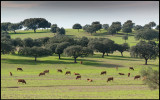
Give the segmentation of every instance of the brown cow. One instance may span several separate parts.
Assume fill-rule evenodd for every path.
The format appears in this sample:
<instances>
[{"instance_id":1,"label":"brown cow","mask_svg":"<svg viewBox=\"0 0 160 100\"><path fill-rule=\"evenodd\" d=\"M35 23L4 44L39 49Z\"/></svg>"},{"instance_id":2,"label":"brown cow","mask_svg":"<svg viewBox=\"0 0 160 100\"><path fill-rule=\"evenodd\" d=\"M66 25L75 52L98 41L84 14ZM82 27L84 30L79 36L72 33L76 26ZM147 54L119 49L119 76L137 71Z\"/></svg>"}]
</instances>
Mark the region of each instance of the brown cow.
<instances>
[{"instance_id":1,"label":"brown cow","mask_svg":"<svg viewBox=\"0 0 160 100\"><path fill-rule=\"evenodd\" d=\"M81 75L79 73L75 73L74 71L74 75Z\"/></svg>"},{"instance_id":2,"label":"brown cow","mask_svg":"<svg viewBox=\"0 0 160 100\"><path fill-rule=\"evenodd\" d=\"M23 71L23 69L21 68L17 68L17 72L19 70Z\"/></svg>"},{"instance_id":3,"label":"brown cow","mask_svg":"<svg viewBox=\"0 0 160 100\"><path fill-rule=\"evenodd\" d=\"M81 76L80 75L76 77L76 81L78 79L81 79Z\"/></svg>"},{"instance_id":4,"label":"brown cow","mask_svg":"<svg viewBox=\"0 0 160 100\"><path fill-rule=\"evenodd\" d=\"M92 79L88 79L87 78L88 82L93 82L93 80Z\"/></svg>"},{"instance_id":5,"label":"brown cow","mask_svg":"<svg viewBox=\"0 0 160 100\"><path fill-rule=\"evenodd\" d=\"M107 82L111 80L113 81L113 77L109 77L107 81Z\"/></svg>"},{"instance_id":6,"label":"brown cow","mask_svg":"<svg viewBox=\"0 0 160 100\"><path fill-rule=\"evenodd\" d=\"M45 70L44 73L49 73L49 70Z\"/></svg>"},{"instance_id":7,"label":"brown cow","mask_svg":"<svg viewBox=\"0 0 160 100\"><path fill-rule=\"evenodd\" d=\"M12 73L10 71L10 76L12 76Z\"/></svg>"},{"instance_id":8,"label":"brown cow","mask_svg":"<svg viewBox=\"0 0 160 100\"><path fill-rule=\"evenodd\" d=\"M82 60L80 63L81 64L83 64Z\"/></svg>"},{"instance_id":9,"label":"brown cow","mask_svg":"<svg viewBox=\"0 0 160 100\"><path fill-rule=\"evenodd\" d=\"M43 72L42 71L39 75L39 76L44 75L46 74Z\"/></svg>"},{"instance_id":10,"label":"brown cow","mask_svg":"<svg viewBox=\"0 0 160 100\"><path fill-rule=\"evenodd\" d=\"M128 68L134 70L134 68L132 67L130 67Z\"/></svg>"},{"instance_id":11,"label":"brown cow","mask_svg":"<svg viewBox=\"0 0 160 100\"><path fill-rule=\"evenodd\" d=\"M106 71L102 71L100 75L106 74Z\"/></svg>"},{"instance_id":12,"label":"brown cow","mask_svg":"<svg viewBox=\"0 0 160 100\"><path fill-rule=\"evenodd\" d=\"M18 79L18 82L17 83L21 82L26 84L26 81L23 79Z\"/></svg>"},{"instance_id":13,"label":"brown cow","mask_svg":"<svg viewBox=\"0 0 160 100\"><path fill-rule=\"evenodd\" d=\"M141 76L140 75L136 75L134 78L134 80L140 78Z\"/></svg>"},{"instance_id":14,"label":"brown cow","mask_svg":"<svg viewBox=\"0 0 160 100\"><path fill-rule=\"evenodd\" d=\"M70 71L66 71L65 75L66 75L70 74L71 76L71 72Z\"/></svg>"},{"instance_id":15,"label":"brown cow","mask_svg":"<svg viewBox=\"0 0 160 100\"><path fill-rule=\"evenodd\" d=\"M130 73L128 73L128 77L130 77Z\"/></svg>"},{"instance_id":16,"label":"brown cow","mask_svg":"<svg viewBox=\"0 0 160 100\"><path fill-rule=\"evenodd\" d=\"M119 73L119 75L126 75L123 73Z\"/></svg>"},{"instance_id":17,"label":"brown cow","mask_svg":"<svg viewBox=\"0 0 160 100\"><path fill-rule=\"evenodd\" d=\"M57 71L62 73L63 71L61 69L57 69Z\"/></svg>"}]
</instances>

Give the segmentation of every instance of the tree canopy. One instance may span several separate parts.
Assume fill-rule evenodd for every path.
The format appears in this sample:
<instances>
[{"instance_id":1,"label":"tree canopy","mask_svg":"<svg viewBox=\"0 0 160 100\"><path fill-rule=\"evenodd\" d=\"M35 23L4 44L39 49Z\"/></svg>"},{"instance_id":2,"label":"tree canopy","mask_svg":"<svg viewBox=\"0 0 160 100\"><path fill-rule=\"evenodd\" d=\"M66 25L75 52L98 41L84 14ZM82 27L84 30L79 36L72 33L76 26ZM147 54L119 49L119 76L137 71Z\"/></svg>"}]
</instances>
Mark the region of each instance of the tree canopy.
<instances>
[{"instance_id":1,"label":"tree canopy","mask_svg":"<svg viewBox=\"0 0 160 100\"><path fill-rule=\"evenodd\" d=\"M79 29L82 29L82 27L79 23L75 23L77 24L74 24L72 28L74 29L78 29L78 31L79 33Z\"/></svg>"}]
</instances>

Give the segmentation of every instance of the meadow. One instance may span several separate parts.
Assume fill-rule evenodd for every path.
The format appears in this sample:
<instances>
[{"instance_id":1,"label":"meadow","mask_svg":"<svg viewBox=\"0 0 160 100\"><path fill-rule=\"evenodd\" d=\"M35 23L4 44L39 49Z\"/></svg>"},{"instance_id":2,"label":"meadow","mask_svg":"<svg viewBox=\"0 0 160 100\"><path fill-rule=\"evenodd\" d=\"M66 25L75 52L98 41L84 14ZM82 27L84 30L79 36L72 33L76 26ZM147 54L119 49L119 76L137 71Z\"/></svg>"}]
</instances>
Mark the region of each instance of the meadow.
<instances>
[{"instance_id":1,"label":"meadow","mask_svg":"<svg viewBox=\"0 0 160 100\"><path fill-rule=\"evenodd\" d=\"M83 58L79 57L77 60L78 63L73 63L73 58L62 55L60 60L58 59L58 55L54 54L51 56L38 58L36 63L33 57L29 57L19 56L17 54L11 55L1 55L1 98L4 99L159 99L159 89L155 90L151 90L148 86L143 83L142 79L134 80L134 75L140 75L139 71L145 67L151 67L156 70L159 70L159 59L153 60L148 60L148 65L144 65L144 59L131 58L129 52L123 52L123 58L119 52L115 52L112 54L108 54L110 55L103 58L101 58L102 54L100 53L96 53L92 56L87 57ZM124 40L122 40L123 33L121 32L113 36L106 33L105 29L95 34L91 35L80 30L78 33L77 30L67 29L65 34L74 38L78 38L84 36L91 38L97 37L98 38L102 37L109 38L120 44L124 43ZM37 33L33 33L33 31L18 31L17 34L10 33L11 38L15 38L19 37L23 39L29 37L33 38L50 37L54 36L54 34L49 32L45 30L37 30ZM134 39L134 34L130 34L129 38L127 41L131 47L134 45L139 42ZM38 76L40 72L48 69L51 71L45 76ZM73 72L80 73L82 77L80 80L76 80ZM28 84L23 84L21 83L17 84L17 79L25 79ZM114 76L114 80L107 83L107 77ZM100 75L100 72L106 70L108 75ZM16 68L21 67L25 71L17 71ZM56 69L62 69L64 73L58 73ZM65 71L71 71L71 75L65 75ZM93 79L93 82L88 82L87 78ZM13 77L9 76L9 72L13 72ZM118 72L125 73L125 75L120 76ZM135 70L129 70L129 67L134 67ZM127 73L131 73L130 77L127 76ZM80 61L83 61L83 64L80 64ZM117 71L115 67L119 67Z\"/></svg>"}]
</instances>

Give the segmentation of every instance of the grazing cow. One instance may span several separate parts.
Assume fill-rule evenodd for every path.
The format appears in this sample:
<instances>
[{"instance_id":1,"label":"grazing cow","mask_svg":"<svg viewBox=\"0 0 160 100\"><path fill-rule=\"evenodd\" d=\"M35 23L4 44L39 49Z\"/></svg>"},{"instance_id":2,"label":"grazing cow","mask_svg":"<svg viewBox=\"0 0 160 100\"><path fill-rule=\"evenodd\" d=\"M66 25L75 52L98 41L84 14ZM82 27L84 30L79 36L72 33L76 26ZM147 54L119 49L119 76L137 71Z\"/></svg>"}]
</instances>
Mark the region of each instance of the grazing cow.
<instances>
[{"instance_id":1,"label":"grazing cow","mask_svg":"<svg viewBox=\"0 0 160 100\"><path fill-rule=\"evenodd\" d=\"M70 74L71 76L71 72L70 71L66 71L65 75L66 75Z\"/></svg>"},{"instance_id":2,"label":"grazing cow","mask_svg":"<svg viewBox=\"0 0 160 100\"><path fill-rule=\"evenodd\" d=\"M45 70L44 73L49 73L49 70Z\"/></svg>"},{"instance_id":3,"label":"grazing cow","mask_svg":"<svg viewBox=\"0 0 160 100\"><path fill-rule=\"evenodd\" d=\"M146 80L147 77L145 75L142 80L142 81Z\"/></svg>"},{"instance_id":4,"label":"grazing cow","mask_svg":"<svg viewBox=\"0 0 160 100\"><path fill-rule=\"evenodd\" d=\"M107 82L111 80L113 81L113 77L109 77L107 81Z\"/></svg>"},{"instance_id":5,"label":"grazing cow","mask_svg":"<svg viewBox=\"0 0 160 100\"><path fill-rule=\"evenodd\" d=\"M10 76L12 76L12 73L10 71Z\"/></svg>"},{"instance_id":6,"label":"grazing cow","mask_svg":"<svg viewBox=\"0 0 160 100\"><path fill-rule=\"evenodd\" d=\"M118 67L116 67L116 70L118 70Z\"/></svg>"},{"instance_id":7,"label":"grazing cow","mask_svg":"<svg viewBox=\"0 0 160 100\"><path fill-rule=\"evenodd\" d=\"M23 71L22 68L17 68L17 72L19 70Z\"/></svg>"},{"instance_id":8,"label":"grazing cow","mask_svg":"<svg viewBox=\"0 0 160 100\"><path fill-rule=\"evenodd\" d=\"M83 64L82 60L80 63L81 64Z\"/></svg>"},{"instance_id":9,"label":"grazing cow","mask_svg":"<svg viewBox=\"0 0 160 100\"><path fill-rule=\"evenodd\" d=\"M93 82L93 80L92 79L88 79L87 78L88 82Z\"/></svg>"},{"instance_id":10,"label":"grazing cow","mask_svg":"<svg viewBox=\"0 0 160 100\"><path fill-rule=\"evenodd\" d=\"M130 73L128 73L128 77L130 77Z\"/></svg>"},{"instance_id":11,"label":"grazing cow","mask_svg":"<svg viewBox=\"0 0 160 100\"><path fill-rule=\"evenodd\" d=\"M62 70L61 69L57 69L57 71L62 73Z\"/></svg>"},{"instance_id":12,"label":"grazing cow","mask_svg":"<svg viewBox=\"0 0 160 100\"><path fill-rule=\"evenodd\" d=\"M44 75L46 74L43 72L42 71L39 75L39 76Z\"/></svg>"},{"instance_id":13,"label":"grazing cow","mask_svg":"<svg viewBox=\"0 0 160 100\"><path fill-rule=\"evenodd\" d=\"M18 79L18 82L17 83L21 82L26 84L26 81L23 79Z\"/></svg>"},{"instance_id":14,"label":"grazing cow","mask_svg":"<svg viewBox=\"0 0 160 100\"><path fill-rule=\"evenodd\" d=\"M119 75L126 75L123 73L119 73Z\"/></svg>"},{"instance_id":15,"label":"grazing cow","mask_svg":"<svg viewBox=\"0 0 160 100\"><path fill-rule=\"evenodd\" d=\"M130 67L128 68L134 70L134 68L132 67Z\"/></svg>"},{"instance_id":16,"label":"grazing cow","mask_svg":"<svg viewBox=\"0 0 160 100\"><path fill-rule=\"evenodd\" d=\"M106 74L106 71L102 71L100 75Z\"/></svg>"},{"instance_id":17,"label":"grazing cow","mask_svg":"<svg viewBox=\"0 0 160 100\"><path fill-rule=\"evenodd\" d=\"M81 76L80 75L76 77L76 81L78 79L81 79Z\"/></svg>"},{"instance_id":18,"label":"grazing cow","mask_svg":"<svg viewBox=\"0 0 160 100\"><path fill-rule=\"evenodd\" d=\"M75 73L74 71L74 75L81 75L79 73Z\"/></svg>"},{"instance_id":19,"label":"grazing cow","mask_svg":"<svg viewBox=\"0 0 160 100\"><path fill-rule=\"evenodd\" d=\"M140 75L136 75L134 78L134 80L140 78L141 76Z\"/></svg>"}]
</instances>

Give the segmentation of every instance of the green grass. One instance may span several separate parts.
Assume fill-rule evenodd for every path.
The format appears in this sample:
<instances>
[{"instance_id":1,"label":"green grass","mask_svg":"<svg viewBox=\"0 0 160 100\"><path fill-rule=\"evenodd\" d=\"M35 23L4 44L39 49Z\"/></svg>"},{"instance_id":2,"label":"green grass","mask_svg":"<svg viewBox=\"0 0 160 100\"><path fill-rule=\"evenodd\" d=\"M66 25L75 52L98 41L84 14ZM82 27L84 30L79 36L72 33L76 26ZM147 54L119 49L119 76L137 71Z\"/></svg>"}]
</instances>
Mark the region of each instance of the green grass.
<instances>
[{"instance_id":1,"label":"green grass","mask_svg":"<svg viewBox=\"0 0 160 100\"><path fill-rule=\"evenodd\" d=\"M98 98L105 99L139 99L137 98L146 99L159 99L159 90L150 90L147 85L144 85L141 79L137 80L133 80L134 76L140 74L139 71L144 67L151 67L156 70L160 69L159 68L159 60L149 60L148 63L150 65L144 65L144 59L139 59L131 58L128 52L124 52L124 57L121 57L119 52L115 52L115 53L105 57L101 59L101 54L97 53L95 55L84 58L78 58L77 61L79 63L73 63L73 58L69 57L62 56L62 60L59 60L57 55L46 57L38 58L36 63L34 60L34 58L15 55L1 55L1 71L2 69L1 76L1 92L2 99L23 99L27 98L34 99L32 98L41 99L61 99L59 98L68 99L100 99ZM46 69L50 69L50 73L45 76L38 77L38 74ZM80 73L82 76L82 80L76 80L75 77L74 72ZM17 79L25 79L28 84L17 84ZM111 76L115 77L113 82L106 82L107 78ZM107 70L107 75L100 75L100 71ZM21 67L25 71L16 71L16 67ZM71 71L72 75L64 75L67 70ZM135 70L133 71L127 68L134 65ZM58 73L57 70L59 68L65 72L61 73ZM126 75L122 76L118 75L119 72L125 73ZM93 79L93 82L87 82L87 78ZM126 76L129 71L131 74L131 78ZM9 72L13 72L13 77L9 76ZM118 71L114 68L117 66L119 67ZM83 62L83 64L80 64L81 59Z\"/></svg>"},{"instance_id":2,"label":"green grass","mask_svg":"<svg viewBox=\"0 0 160 100\"><path fill-rule=\"evenodd\" d=\"M155 90L150 90L147 85L142 82L142 79L134 80L134 76L140 74L139 72L142 68L147 67L151 67L156 70L159 70L159 59L153 60L148 60L148 65L144 65L145 61L143 60L145 59L131 58L129 52L123 52L123 58L119 52L115 52L112 54L108 54L110 55L103 58L101 58L102 54L97 52L95 55L83 58L78 57L77 62L79 63L72 63L74 62L73 58L61 55L61 60L58 59L58 55L54 54L53 56L37 58L38 62L35 62L33 57L29 57L14 55L1 55L1 98L4 99L159 99L159 89ZM112 35L108 34L106 30L99 31L95 34L91 35L85 32L81 29L79 33L77 29L66 29L66 35L75 38L79 38L85 36L89 38L109 38L115 41L115 43L121 44L125 42L121 37L125 34L121 32L112 36ZM16 31L17 35L10 31L11 38L15 38L19 37L22 39L29 37L33 38L33 39L37 38L46 37L53 37L54 34L46 30L37 30L37 33L33 33L33 29L28 31ZM127 42L131 46L136 45L139 41L134 40L134 33L130 33ZM75 72L79 73L83 76L81 80L76 80L73 74ZM38 76L40 72L46 70L49 69L50 73L45 76ZM28 84L17 84L17 79L25 79ZM115 77L113 82L106 82L107 78L111 76ZM106 70L108 75L100 75L100 72ZM21 67L25 71L17 71L16 68ZM62 69L64 73L58 73L56 69ZM66 71L71 71L71 75L64 75ZM93 82L87 82L87 78L93 79ZM127 68L133 66L135 70L133 71ZM9 76L9 72L13 72L13 77ZM126 74L123 76L118 75L119 72ZM131 73L131 77L127 77L127 73ZM120 68L117 70L114 68L118 66ZM83 64L80 64L80 61L83 61Z\"/></svg>"}]
</instances>

